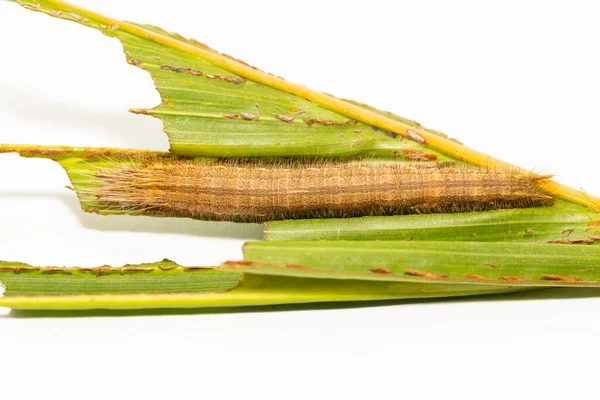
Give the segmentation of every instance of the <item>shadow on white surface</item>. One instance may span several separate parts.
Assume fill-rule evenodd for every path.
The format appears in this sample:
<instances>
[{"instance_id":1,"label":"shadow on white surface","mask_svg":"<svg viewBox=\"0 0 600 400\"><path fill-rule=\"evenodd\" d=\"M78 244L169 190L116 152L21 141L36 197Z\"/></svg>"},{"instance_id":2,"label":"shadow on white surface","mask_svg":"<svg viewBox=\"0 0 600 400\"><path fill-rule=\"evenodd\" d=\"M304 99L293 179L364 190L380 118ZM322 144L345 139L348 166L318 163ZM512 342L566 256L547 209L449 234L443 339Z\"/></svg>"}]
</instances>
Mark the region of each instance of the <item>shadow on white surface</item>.
<instances>
[{"instance_id":1,"label":"shadow on white surface","mask_svg":"<svg viewBox=\"0 0 600 400\"><path fill-rule=\"evenodd\" d=\"M75 195L67 193L39 193L26 191L28 192L3 192L2 197L31 197L44 199L49 197L58 199L64 203L84 228L93 230L104 231L139 232L189 234L206 237L252 240L262 240L264 236L264 224L239 223L219 221L204 221L187 218L177 218L117 215L106 216L83 212Z\"/></svg>"}]
</instances>

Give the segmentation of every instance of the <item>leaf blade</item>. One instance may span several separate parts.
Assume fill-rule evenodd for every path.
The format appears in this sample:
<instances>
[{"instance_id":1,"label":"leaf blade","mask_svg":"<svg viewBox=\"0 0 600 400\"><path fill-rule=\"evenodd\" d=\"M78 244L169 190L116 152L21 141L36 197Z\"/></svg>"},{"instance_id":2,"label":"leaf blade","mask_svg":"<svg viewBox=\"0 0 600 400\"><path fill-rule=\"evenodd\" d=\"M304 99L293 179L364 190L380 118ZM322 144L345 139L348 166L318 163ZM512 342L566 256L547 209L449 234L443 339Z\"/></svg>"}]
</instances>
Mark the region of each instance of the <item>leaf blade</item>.
<instances>
[{"instance_id":1,"label":"leaf blade","mask_svg":"<svg viewBox=\"0 0 600 400\"><path fill-rule=\"evenodd\" d=\"M532 243L537 242L580 240L600 233L599 216L586 208L562 201L557 201L553 207L526 208L488 211L472 213L424 214L378 217L367 217L343 219L339 218L273 221L266 223L265 240L404 240L504 242L515 241Z\"/></svg>"},{"instance_id":2,"label":"leaf blade","mask_svg":"<svg viewBox=\"0 0 600 400\"><path fill-rule=\"evenodd\" d=\"M387 281L452 283L539 287L544 286L577 286L600 287L600 245L569 245L525 243L475 242L389 241L264 241L247 243L244 247L244 263L230 263L232 270L292 276L299 275L346 279L366 279Z\"/></svg>"},{"instance_id":3,"label":"leaf blade","mask_svg":"<svg viewBox=\"0 0 600 400\"><path fill-rule=\"evenodd\" d=\"M309 277L283 277L231 271L225 269L185 268L168 261L120 268L101 267L94 269L56 268L38 268L19 263L0 263L0 282L7 286L4 296L0 298L0 307L10 307L15 309L60 310L107 309L188 308L255 306L282 304L300 304L322 302L373 301L380 300L436 298L513 292L511 288L464 285L455 285L347 280L317 279ZM127 273L126 269L136 269Z\"/></svg>"},{"instance_id":4,"label":"leaf blade","mask_svg":"<svg viewBox=\"0 0 600 400\"><path fill-rule=\"evenodd\" d=\"M489 169L517 170L524 174L529 172L497 159L468 148L437 133L425 129L409 120L393 118L386 114L360 104L339 99L332 96L311 90L301 85L293 84L279 77L266 73L226 55L217 52L204 45L170 34L164 34L162 30L151 30L144 26L116 20L58 0L43 0L35 4L28 3L18 0L17 2L31 10L44 12L52 16L69 19L78 23L101 29L110 36L125 34L142 39L172 50L201 59L209 61L213 66L227 70L254 82L317 104L322 108L386 131L426 146L429 151L438 152L473 165ZM600 209L600 198L588 194L551 180L539 181L539 187L547 193L596 210ZM321 153L319 149L328 143L323 142L316 147L318 156L334 155L335 149L330 149L331 153ZM274 143L273 148L269 148L266 155L272 156L278 154L278 143ZM302 156L310 153L309 149L315 149L314 145L305 145L303 154L289 154ZM245 154L249 156L259 156L264 153L255 148L256 154L250 149ZM227 156L240 156L228 150ZM360 144L361 140L352 141L352 146ZM297 151L298 145L294 143L292 152ZM186 151L185 144L177 151ZM205 144L200 149L205 149L211 145ZM389 155L388 146L383 145ZM376 140L381 143L381 138Z\"/></svg>"}]
</instances>

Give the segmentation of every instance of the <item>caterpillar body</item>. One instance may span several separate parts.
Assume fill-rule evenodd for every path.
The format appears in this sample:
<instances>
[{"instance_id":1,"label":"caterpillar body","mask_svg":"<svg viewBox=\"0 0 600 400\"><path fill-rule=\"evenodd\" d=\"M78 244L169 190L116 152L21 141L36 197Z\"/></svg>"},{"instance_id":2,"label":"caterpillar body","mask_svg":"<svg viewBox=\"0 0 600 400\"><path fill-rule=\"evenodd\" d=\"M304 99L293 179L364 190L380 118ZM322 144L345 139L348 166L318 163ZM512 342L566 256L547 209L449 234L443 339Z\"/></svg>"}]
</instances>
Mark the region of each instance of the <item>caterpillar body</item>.
<instances>
[{"instance_id":1,"label":"caterpillar body","mask_svg":"<svg viewBox=\"0 0 600 400\"><path fill-rule=\"evenodd\" d=\"M98 167L92 174L95 181L94 189L80 193L83 201L93 199L104 213L123 211L147 215L180 216L202 219L253 222L293 218L348 217L437 212L460 212L548 205L554 200L537 189L535 181L546 178L535 175L524 175L511 171L474 169L443 163L417 162L325 162L295 163L255 161L232 161L162 157L154 157L142 161L120 162L113 166Z\"/></svg>"}]
</instances>

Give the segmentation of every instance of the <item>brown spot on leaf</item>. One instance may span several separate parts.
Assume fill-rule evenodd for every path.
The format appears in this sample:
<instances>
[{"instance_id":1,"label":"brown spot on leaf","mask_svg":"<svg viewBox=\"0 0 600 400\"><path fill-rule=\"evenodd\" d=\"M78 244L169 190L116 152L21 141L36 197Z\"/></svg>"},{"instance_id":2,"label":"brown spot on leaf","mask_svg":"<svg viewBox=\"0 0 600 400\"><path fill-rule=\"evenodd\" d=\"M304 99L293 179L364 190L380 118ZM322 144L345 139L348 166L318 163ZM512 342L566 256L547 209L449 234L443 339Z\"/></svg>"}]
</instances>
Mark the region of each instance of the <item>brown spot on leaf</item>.
<instances>
[{"instance_id":1,"label":"brown spot on leaf","mask_svg":"<svg viewBox=\"0 0 600 400\"><path fill-rule=\"evenodd\" d=\"M234 119L238 118L239 114L222 114L223 117L227 119Z\"/></svg>"},{"instance_id":2,"label":"brown spot on leaf","mask_svg":"<svg viewBox=\"0 0 600 400\"><path fill-rule=\"evenodd\" d=\"M420 144L425 144L427 140L415 132L411 130L408 130L407 133L408 137Z\"/></svg>"},{"instance_id":3,"label":"brown spot on leaf","mask_svg":"<svg viewBox=\"0 0 600 400\"><path fill-rule=\"evenodd\" d=\"M72 270L68 268L60 267L50 267L41 269L40 268L40 272L43 273L59 273L72 274Z\"/></svg>"},{"instance_id":4,"label":"brown spot on leaf","mask_svg":"<svg viewBox=\"0 0 600 400\"><path fill-rule=\"evenodd\" d=\"M151 272L155 269L151 268L135 267L125 267L120 269L124 272L126 273L135 272Z\"/></svg>"},{"instance_id":5,"label":"brown spot on leaf","mask_svg":"<svg viewBox=\"0 0 600 400\"><path fill-rule=\"evenodd\" d=\"M303 121L309 125L315 124L319 124L329 126L335 125L340 126L345 126L354 125L358 122L355 120L350 120L343 122L327 120L319 119L308 118L304 118Z\"/></svg>"},{"instance_id":6,"label":"brown spot on leaf","mask_svg":"<svg viewBox=\"0 0 600 400\"><path fill-rule=\"evenodd\" d=\"M574 277L565 276L552 274L543 274L541 278L549 280L554 280L570 282L577 282L582 281L582 279Z\"/></svg>"},{"instance_id":7,"label":"brown spot on leaf","mask_svg":"<svg viewBox=\"0 0 600 400\"><path fill-rule=\"evenodd\" d=\"M240 260L242 261L228 261L223 264L227 266L237 267L241 266L260 267L273 267L273 265L271 264L262 262L254 261Z\"/></svg>"},{"instance_id":8,"label":"brown spot on leaf","mask_svg":"<svg viewBox=\"0 0 600 400\"><path fill-rule=\"evenodd\" d=\"M386 269L380 268L370 268L369 271L376 274L387 275L391 275L395 274L393 272Z\"/></svg>"},{"instance_id":9,"label":"brown spot on leaf","mask_svg":"<svg viewBox=\"0 0 600 400\"><path fill-rule=\"evenodd\" d=\"M42 269L39 267L15 267L15 272L30 271L39 271Z\"/></svg>"},{"instance_id":10,"label":"brown spot on leaf","mask_svg":"<svg viewBox=\"0 0 600 400\"><path fill-rule=\"evenodd\" d=\"M307 111L303 110L298 110L293 113L296 115L300 115L305 113Z\"/></svg>"},{"instance_id":11,"label":"brown spot on leaf","mask_svg":"<svg viewBox=\"0 0 600 400\"><path fill-rule=\"evenodd\" d=\"M32 267L24 266L20 267L16 266L15 267L5 266L0 266L0 271L11 271L14 273L20 273L24 271L39 271L41 267Z\"/></svg>"},{"instance_id":12,"label":"brown spot on leaf","mask_svg":"<svg viewBox=\"0 0 600 400\"><path fill-rule=\"evenodd\" d=\"M13 272L18 273L20 273L24 271L39 271L42 269L39 267L14 267L13 270Z\"/></svg>"},{"instance_id":13,"label":"brown spot on leaf","mask_svg":"<svg viewBox=\"0 0 600 400\"><path fill-rule=\"evenodd\" d=\"M404 273L408 275L423 277L430 278L444 278L448 276L446 274L438 273L431 273L415 270L405 270Z\"/></svg>"},{"instance_id":14,"label":"brown spot on leaf","mask_svg":"<svg viewBox=\"0 0 600 400\"><path fill-rule=\"evenodd\" d=\"M248 120L254 120L258 118L258 116L254 114L243 112L239 114L243 119Z\"/></svg>"},{"instance_id":15,"label":"brown spot on leaf","mask_svg":"<svg viewBox=\"0 0 600 400\"><path fill-rule=\"evenodd\" d=\"M94 271L98 276L104 274L111 273L120 272L118 268L114 268L106 266L102 266L104 267L98 267L93 269L93 273Z\"/></svg>"},{"instance_id":16,"label":"brown spot on leaf","mask_svg":"<svg viewBox=\"0 0 600 400\"><path fill-rule=\"evenodd\" d=\"M304 269L302 270L310 269L310 267L302 265L290 263L286 263L286 267L288 268L297 269Z\"/></svg>"},{"instance_id":17,"label":"brown spot on leaf","mask_svg":"<svg viewBox=\"0 0 600 400\"><path fill-rule=\"evenodd\" d=\"M497 265L493 263L485 263L481 265L486 266L488 266L494 269L497 269Z\"/></svg>"},{"instance_id":18,"label":"brown spot on leaf","mask_svg":"<svg viewBox=\"0 0 600 400\"><path fill-rule=\"evenodd\" d=\"M593 244L598 241L600 241L600 235L594 235L587 238L582 239L570 240L563 240L565 239L557 240L553 240L548 242L548 243L553 244L572 244L589 245Z\"/></svg>"},{"instance_id":19,"label":"brown spot on leaf","mask_svg":"<svg viewBox=\"0 0 600 400\"><path fill-rule=\"evenodd\" d=\"M168 271L173 270L177 268L176 266L158 266L159 269L163 271Z\"/></svg>"},{"instance_id":20,"label":"brown spot on leaf","mask_svg":"<svg viewBox=\"0 0 600 400\"><path fill-rule=\"evenodd\" d=\"M526 280L525 278L512 276L501 276L500 279L510 281L522 281Z\"/></svg>"},{"instance_id":21,"label":"brown spot on leaf","mask_svg":"<svg viewBox=\"0 0 600 400\"><path fill-rule=\"evenodd\" d=\"M483 276L474 274L465 274L464 276L471 279L488 279Z\"/></svg>"},{"instance_id":22,"label":"brown spot on leaf","mask_svg":"<svg viewBox=\"0 0 600 400\"><path fill-rule=\"evenodd\" d=\"M405 155L420 155L424 154L424 151L419 149L405 149L401 152Z\"/></svg>"},{"instance_id":23,"label":"brown spot on leaf","mask_svg":"<svg viewBox=\"0 0 600 400\"><path fill-rule=\"evenodd\" d=\"M409 154L405 156L406 159L412 161L436 161L438 157L434 154Z\"/></svg>"},{"instance_id":24,"label":"brown spot on leaf","mask_svg":"<svg viewBox=\"0 0 600 400\"><path fill-rule=\"evenodd\" d=\"M359 134L363 133L362 132L362 130L354 130L354 133Z\"/></svg>"},{"instance_id":25,"label":"brown spot on leaf","mask_svg":"<svg viewBox=\"0 0 600 400\"><path fill-rule=\"evenodd\" d=\"M161 65L160 68L164 70L168 70L179 73L187 73L191 74L195 76L202 76L205 74L201 71L192 69L193 68L185 67L178 67L167 65ZM212 75L210 76L207 75L207 77L211 77L216 78L217 76Z\"/></svg>"},{"instance_id":26,"label":"brown spot on leaf","mask_svg":"<svg viewBox=\"0 0 600 400\"><path fill-rule=\"evenodd\" d=\"M230 82L237 84L244 83L246 80L243 78L235 76L225 76L223 79Z\"/></svg>"},{"instance_id":27,"label":"brown spot on leaf","mask_svg":"<svg viewBox=\"0 0 600 400\"><path fill-rule=\"evenodd\" d=\"M247 81L243 78L238 77L240 76L230 76L215 74L203 74L209 79L221 79L228 82L232 82L236 84L245 82Z\"/></svg>"},{"instance_id":28,"label":"brown spot on leaf","mask_svg":"<svg viewBox=\"0 0 600 400\"><path fill-rule=\"evenodd\" d=\"M274 117L283 121L289 124L290 122L291 124L295 117L287 115L283 114L273 114Z\"/></svg>"},{"instance_id":29,"label":"brown spot on leaf","mask_svg":"<svg viewBox=\"0 0 600 400\"><path fill-rule=\"evenodd\" d=\"M208 270L212 270L212 268L203 267L191 266L189 267L183 267L184 271L195 272L193 271Z\"/></svg>"},{"instance_id":30,"label":"brown spot on leaf","mask_svg":"<svg viewBox=\"0 0 600 400\"><path fill-rule=\"evenodd\" d=\"M129 63L135 66L138 66L142 64L142 61L135 59L131 60L130 59Z\"/></svg>"},{"instance_id":31,"label":"brown spot on leaf","mask_svg":"<svg viewBox=\"0 0 600 400\"><path fill-rule=\"evenodd\" d=\"M72 186L68 185L65 185L65 188L71 190L71 191L75 191L75 190Z\"/></svg>"}]
</instances>

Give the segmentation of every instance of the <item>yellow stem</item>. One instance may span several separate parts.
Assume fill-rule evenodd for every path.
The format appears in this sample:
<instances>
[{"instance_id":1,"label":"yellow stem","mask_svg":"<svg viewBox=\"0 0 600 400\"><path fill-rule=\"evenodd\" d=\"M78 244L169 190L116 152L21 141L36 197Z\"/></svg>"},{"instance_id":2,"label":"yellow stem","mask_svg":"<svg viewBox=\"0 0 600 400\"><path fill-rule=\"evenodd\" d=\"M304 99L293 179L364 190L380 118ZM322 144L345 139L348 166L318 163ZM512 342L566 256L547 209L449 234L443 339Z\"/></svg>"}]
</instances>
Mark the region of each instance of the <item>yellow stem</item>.
<instances>
[{"instance_id":1,"label":"yellow stem","mask_svg":"<svg viewBox=\"0 0 600 400\"><path fill-rule=\"evenodd\" d=\"M65 7L84 14L108 25L117 26L124 31L171 48L204 58L223 68L248 79L304 98L351 118L423 143L434 149L444 153L452 157L480 167L492 169L507 169L516 170L526 173L531 172L503 161L466 147L453 141L392 119L337 98L310 89L304 86L292 83L215 52L159 34L130 23L113 19L59 0L48 0L59 7ZM539 184L540 188L549 194L561 198L589 207L595 210L600 210L600 198L585 193L552 180L541 180Z\"/></svg>"}]
</instances>

